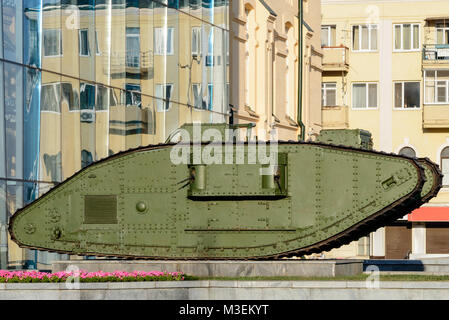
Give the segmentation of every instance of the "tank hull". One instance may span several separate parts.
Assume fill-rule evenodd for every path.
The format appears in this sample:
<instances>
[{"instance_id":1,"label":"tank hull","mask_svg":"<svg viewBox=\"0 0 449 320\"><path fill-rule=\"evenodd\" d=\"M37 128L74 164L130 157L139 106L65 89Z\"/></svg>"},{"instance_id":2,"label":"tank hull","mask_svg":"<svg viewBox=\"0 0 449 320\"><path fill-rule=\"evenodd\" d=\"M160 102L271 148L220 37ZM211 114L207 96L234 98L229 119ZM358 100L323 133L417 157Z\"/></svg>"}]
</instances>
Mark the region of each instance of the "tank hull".
<instances>
[{"instance_id":1,"label":"tank hull","mask_svg":"<svg viewBox=\"0 0 449 320\"><path fill-rule=\"evenodd\" d=\"M169 144L136 149L116 155L89 166L15 214L11 219L9 228L12 239L22 247L70 254L150 259L260 259L299 256L332 249L355 240L412 211L437 194L441 181L438 168L432 162L354 148L316 143L284 142L277 144L277 164L274 173L266 173L267 165L258 159L250 159L255 149L259 153L258 145L231 146L233 156L227 160L225 154L217 154L224 144L196 146L203 156L212 154L215 161L205 163L194 158L194 146L186 145L188 163L175 164L173 158L175 145ZM426 189L426 166L433 178L432 187ZM265 155L270 153L272 147L268 145Z\"/></svg>"}]
</instances>

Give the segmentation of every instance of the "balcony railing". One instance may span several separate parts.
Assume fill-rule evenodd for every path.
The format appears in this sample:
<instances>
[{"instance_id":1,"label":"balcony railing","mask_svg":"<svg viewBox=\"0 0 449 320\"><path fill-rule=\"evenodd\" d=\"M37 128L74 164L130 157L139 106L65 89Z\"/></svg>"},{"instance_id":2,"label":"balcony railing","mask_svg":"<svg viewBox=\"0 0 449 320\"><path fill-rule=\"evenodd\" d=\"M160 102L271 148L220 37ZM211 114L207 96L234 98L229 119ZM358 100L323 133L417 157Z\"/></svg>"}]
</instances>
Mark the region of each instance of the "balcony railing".
<instances>
[{"instance_id":1,"label":"balcony railing","mask_svg":"<svg viewBox=\"0 0 449 320\"><path fill-rule=\"evenodd\" d=\"M449 64L449 45L447 44L428 44L423 46L423 64Z\"/></svg>"},{"instance_id":2,"label":"balcony railing","mask_svg":"<svg viewBox=\"0 0 449 320\"><path fill-rule=\"evenodd\" d=\"M152 51L138 52L134 50L131 50L126 52L114 52L110 55L103 55L103 68L105 74L114 74L126 72L128 73L143 74L150 73L153 69L154 60Z\"/></svg>"},{"instance_id":3,"label":"balcony railing","mask_svg":"<svg viewBox=\"0 0 449 320\"><path fill-rule=\"evenodd\" d=\"M337 47L322 47L324 55L323 60L323 67L324 71L349 71L349 54L348 56L349 49L344 46Z\"/></svg>"},{"instance_id":4,"label":"balcony railing","mask_svg":"<svg viewBox=\"0 0 449 320\"><path fill-rule=\"evenodd\" d=\"M327 106L322 108L322 121L323 129L346 129L349 127L348 114L348 106Z\"/></svg>"},{"instance_id":5,"label":"balcony railing","mask_svg":"<svg viewBox=\"0 0 449 320\"><path fill-rule=\"evenodd\" d=\"M449 105L424 105L423 112L423 129L449 129Z\"/></svg>"}]
</instances>

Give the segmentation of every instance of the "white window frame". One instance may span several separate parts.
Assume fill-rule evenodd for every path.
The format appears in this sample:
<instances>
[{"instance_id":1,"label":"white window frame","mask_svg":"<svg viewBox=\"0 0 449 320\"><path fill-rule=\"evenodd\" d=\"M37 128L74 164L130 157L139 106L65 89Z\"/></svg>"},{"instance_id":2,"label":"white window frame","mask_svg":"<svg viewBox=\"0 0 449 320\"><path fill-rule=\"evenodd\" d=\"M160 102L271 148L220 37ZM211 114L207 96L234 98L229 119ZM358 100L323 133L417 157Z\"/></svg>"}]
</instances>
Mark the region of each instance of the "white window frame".
<instances>
[{"instance_id":1,"label":"white window frame","mask_svg":"<svg viewBox=\"0 0 449 320\"><path fill-rule=\"evenodd\" d=\"M203 109L203 98L202 83L193 83L192 86L193 102L193 106L196 111L203 111L207 109ZM195 89L193 88L197 88L197 90L199 93L200 104L198 107L196 104L197 101L195 99Z\"/></svg>"},{"instance_id":2,"label":"white window frame","mask_svg":"<svg viewBox=\"0 0 449 320\"><path fill-rule=\"evenodd\" d=\"M421 25L418 23L401 23L399 24L393 24L393 51L396 52L413 52L420 51L421 49ZM404 45L404 41L403 32L404 25L408 25L407 24L411 25L411 46L413 46L414 40L414 34L413 29L414 31L414 26L418 26L418 48L404 49L403 50ZM397 49L395 48L396 42L396 26L401 26L401 49Z\"/></svg>"},{"instance_id":3,"label":"white window frame","mask_svg":"<svg viewBox=\"0 0 449 320\"><path fill-rule=\"evenodd\" d=\"M445 31L449 30L449 25L441 27L438 27L438 23L435 28L435 44L438 44L438 30L443 30L443 43L441 44L445 44L445 42L449 42L449 39L446 39L446 33Z\"/></svg>"},{"instance_id":4,"label":"white window frame","mask_svg":"<svg viewBox=\"0 0 449 320\"><path fill-rule=\"evenodd\" d=\"M58 57L62 57L63 55L63 47L62 34L62 30L60 29L44 29L43 32L43 40L42 48L44 57L51 58ZM59 35L59 53L55 55L46 55L45 44L45 33L51 31L57 31Z\"/></svg>"},{"instance_id":5,"label":"white window frame","mask_svg":"<svg viewBox=\"0 0 449 320\"><path fill-rule=\"evenodd\" d=\"M80 29L79 32L79 55L82 57L90 57L91 53L90 47L89 34L89 29ZM82 47L82 38L81 34L85 32L86 33L87 39L87 54L83 54L81 51Z\"/></svg>"},{"instance_id":6,"label":"white window frame","mask_svg":"<svg viewBox=\"0 0 449 320\"><path fill-rule=\"evenodd\" d=\"M351 26L351 50L354 52L377 52L379 49L379 35L380 37L379 29L379 25L377 24L356 24ZM368 28L368 39L369 49L361 49L362 47L362 26L367 26ZM354 31L354 27L358 27L359 37L359 49L354 49L354 43L353 39L354 39L353 33ZM371 46L371 31L374 29L378 30L377 31L377 38L376 49L372 49Z\"/></svg>"},{"instance_id":7,"label":"white window frame","mask_svg":"<svg viewBox=\"0 0 449 320\"><path fill-rule=\"evenodd\" d=\"M438 80L438 71L449 71L449 70L443 69L445 70L425 70L424 73L424 100L423 104L426 105L448 105L449 103L449 80ZM431 80L427 80L427 72L431 72L429 71L435 72L435 80L433 80L435 89L433 102L427 102L427 83L433 81ZM445 82L446 94L446 101L442 102L438 102L438 82Z\"/></svg>"},{"instance_id":8,"label":"white window frame","mask_svg":"<svg viewBox=\"0 0 449 320\"><path fill-rule=\"evenodd\" d=\"M173 100L172 101L172 96L174 89L174 84L172 83L163 83L165 84L160 83L158 84L156 84L156 86L160 86L162 87L163 97L160 97L156 96L156 106L157 112L167 112L171 109ZM166 92L167 87L171 87L171 92L170 99L168 102L168 109L165 108L165 106L167 102L165 94ZM163 103L163 109L159 108L159 103Z\"/></svg>"},{"instance_id":9,"label":"white window frame","mask_svg":"<svg viewBox=\"0 0 449 320\"><path fill-rule=\"evenodd\" d=\"M376 82L353 82L351 87L352 93L351 91L351 96L352 100L351 107L354 110L375 110L379 108L379 84ZM354 85L358 85L356 84L363 84L365 85L366 95L366 107L354 107ZM376 107L369 107L369 85L371 84L375 84L376 86Z\"/></svg>"},{"instance_id":10,"label":"white window frame","mask_svg":"<svg viewBox=\"0 0 449 320\"><path fill-rule=\"evenodd\" d=\"M154 54L159 56L166 55L174 55L174 28L172 27L155 27L154 30ZM156 40L158 32L162 34L163 47L161 52L158 50L156 50ZM172 49L169 52L168 48ZM171 35L170 37L168 36Z\"/></svg>"},{"instance_id":11,"label":"white window frame","mask_svg":"<svg viewBox=\"0 0 449 320\"><path fill-rule=\"evenodd\" d=\"M323 98L326 103L321 107L333 107L337 106L337 83L335 82L322 82L322 99L323 101ZM330 90L335 90L335 105L331 105L327 104L327 91L329 91ZM329 84L333 84L336 86L334 87L328 87Z\"/></svg>"},{"instance_id":12,"label":"white window frame","mask_svg":"<svg viewBox=\"0 0 449 320\"><path fill-rule=\"evenodd\" d=\"M324 46L322 44L322 47L331 47L336 45L337 44L335 42L332 46L332 34L331 30L334 29L336 29L336 25L324 25L321 27L321 31L323 29L327 29L328 33L328 37L327 42L328 44ZM335 41L336 42L336 38Z\"/></svg>"},{"instance_id":13,"label":"white window frame","mask_svg":"<svg viewBox=\"0 0 449 320\"><path fill-rule=\"evenodd\" d=\"M41 93L43 92L42 88L46 88L44 89L50 88L50 89L52 92L56 101L58 108L59 111L57 111L41 109L40 112L44 113L59 114L57 115L61 114L61 98L62 96L60 91L60 87L61 83L59 82L54 82L56 83L52 83L42 84Z\"/></svg>"},{"instance_id":14,"label":"white window frame","mask_svg":"<svg viewBox=\"0 0 449 320\"><path fill-rule=\"evenodd\" d=\"M192 27L191 40L191 54L194 56L200 56L202 52L202 28L200 27ZM195 47L193 42L194 38L194 35L196 35L196 38L197 42Z\"/></svg>"},{"instance_id":15,"label":"white window frame","mask_svg":"<svg viewBox=\"0 0 449 320\"><path fill-rule=\"evenodd\" d=\"M421 105L422 101L421 96L422 96L421 91L421 82L419 81L394 81L393 84L393 109L396 110L417 110L421 109ZM405 93L405 83L419 83L419 106L416 108L407 108L403 107L404 103ZM396 101L395 100L396 94L395 89L396 91L396 84L400 84L398 83L402 84L402 104L401 102L402 107L398 108L395 105Z\"/></svg>"}]
</instances>

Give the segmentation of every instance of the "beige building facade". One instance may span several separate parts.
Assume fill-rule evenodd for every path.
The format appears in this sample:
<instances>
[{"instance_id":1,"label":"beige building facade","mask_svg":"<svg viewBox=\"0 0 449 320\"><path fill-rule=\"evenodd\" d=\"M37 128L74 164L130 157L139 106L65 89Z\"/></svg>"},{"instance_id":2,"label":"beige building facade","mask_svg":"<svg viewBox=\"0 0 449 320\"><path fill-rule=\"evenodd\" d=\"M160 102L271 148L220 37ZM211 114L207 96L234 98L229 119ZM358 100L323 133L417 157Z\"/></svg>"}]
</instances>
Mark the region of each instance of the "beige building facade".
<instances>
[{"instance_id":1,"label":"beige building facade","mask_svg":"<svg viewBox=\"0 0 449 320\"><path fill-rule=\"evenodd\" d=\"M231 38L230 103L235 113L236 120L241 123L256 123L256 132L265 132L269 134L275 129L280 140L296 140L300 137L308 139L321 130L321 113L319 109L321 76L322 68L321 62L322 58L320 43L320 20L321 6L319 1L275 0L244 0L231 2L231 23L230 28Z\"/></svg>"},{"instance_id":2,"label":"beige building facade","mask_svg":"<svg viewBox=\"0 0 449 320\"><path fill-rule=\"evenodd\" d=\"M449 154L449 16L449 1L405 0L322 0L322 23L321 32L323 56L322 108L323 128L363 128L373 133L375 150L420 157L427 157L439 165L446 176L443 181L444 186L437 197L413 213L404 212L404 218L385 228L380 229L367 238L325 254L329 257L343 257L366 256L396 259L419 257L433 257L449 254L449 167L446 159Z\"/></svg>"}]
</instances>

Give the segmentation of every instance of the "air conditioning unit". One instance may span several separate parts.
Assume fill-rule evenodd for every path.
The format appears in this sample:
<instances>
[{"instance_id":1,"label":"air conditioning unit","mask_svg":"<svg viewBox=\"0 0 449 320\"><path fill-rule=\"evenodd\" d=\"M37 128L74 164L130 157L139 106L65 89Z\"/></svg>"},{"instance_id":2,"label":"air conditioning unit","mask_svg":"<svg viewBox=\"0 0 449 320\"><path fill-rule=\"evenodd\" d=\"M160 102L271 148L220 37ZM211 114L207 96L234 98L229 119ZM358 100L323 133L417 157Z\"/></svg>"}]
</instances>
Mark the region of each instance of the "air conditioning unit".
<instances>
[{"instance_id":1,"label":"air conditioning unit","mask_svg":"<svg viewBox=\"0 0 449 320\"><path fill-rule=\"evenodd\" d=\"M95 122L95 111L93 110L81 110L80 119L81 122L87 123L91 123Z\"/></svg>"}]
</instances>

